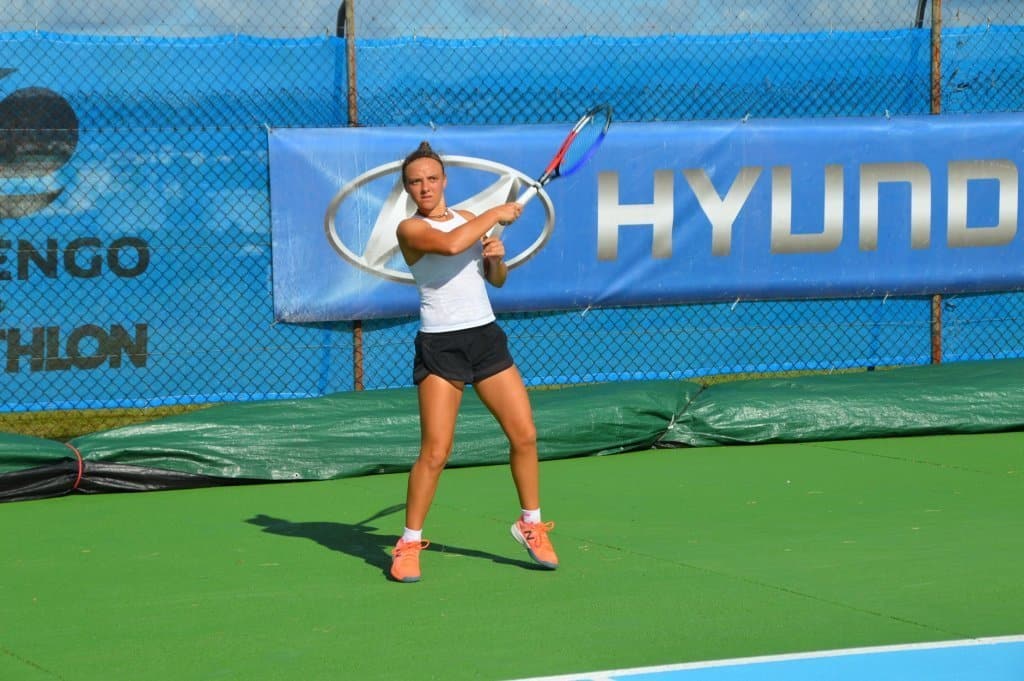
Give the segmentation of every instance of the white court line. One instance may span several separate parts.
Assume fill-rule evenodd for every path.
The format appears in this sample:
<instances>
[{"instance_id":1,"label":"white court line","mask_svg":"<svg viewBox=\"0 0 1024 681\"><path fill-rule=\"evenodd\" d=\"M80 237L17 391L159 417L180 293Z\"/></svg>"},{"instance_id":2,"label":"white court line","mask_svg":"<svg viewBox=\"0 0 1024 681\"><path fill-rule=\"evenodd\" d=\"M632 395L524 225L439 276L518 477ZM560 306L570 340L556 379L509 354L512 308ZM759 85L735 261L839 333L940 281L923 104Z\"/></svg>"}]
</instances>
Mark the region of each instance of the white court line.
<instances>
[{"instance_id":1,"label":"white court line","mask_svg":"<svg viewBox=\"0 0 1024 681\"><path fill-rule=\"evenodd\" d=\"M611 681L617 678L630 675L660 673L774 662L784 662L865 654L869 654L990 645L1024 642L1024 634L999 637L987 637L946 641L891 645L772 655L750 657L623 669L577 674L524 678L515 681Z\"/></svg>"}]
</instances>

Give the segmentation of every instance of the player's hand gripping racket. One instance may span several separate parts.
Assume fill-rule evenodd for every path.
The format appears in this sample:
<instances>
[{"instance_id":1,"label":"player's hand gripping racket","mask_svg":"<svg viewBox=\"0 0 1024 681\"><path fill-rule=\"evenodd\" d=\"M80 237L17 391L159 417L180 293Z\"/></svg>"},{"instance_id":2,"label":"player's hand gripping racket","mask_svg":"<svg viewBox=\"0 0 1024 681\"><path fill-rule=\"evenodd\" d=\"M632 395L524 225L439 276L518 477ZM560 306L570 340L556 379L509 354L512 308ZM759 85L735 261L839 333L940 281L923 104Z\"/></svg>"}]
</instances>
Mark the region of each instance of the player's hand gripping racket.
<instances>
[{"instance_id":1,"label":"player's hand gripping racket","mask_svg":"<svg viewBox=\"0 0 1024 681\"><path fill-rule=\"evenodd\" d=\"M516 199L517 204L524 205L534 197L540 189L556 178L568 176L580 169L591 158L605 138L612 120L611 106L605 105L598 105L585 113L576 123L570 131L540 177ZM491 229L490 236L499 237L505 226L500 224Z\"/></svg>"}]
</instances>

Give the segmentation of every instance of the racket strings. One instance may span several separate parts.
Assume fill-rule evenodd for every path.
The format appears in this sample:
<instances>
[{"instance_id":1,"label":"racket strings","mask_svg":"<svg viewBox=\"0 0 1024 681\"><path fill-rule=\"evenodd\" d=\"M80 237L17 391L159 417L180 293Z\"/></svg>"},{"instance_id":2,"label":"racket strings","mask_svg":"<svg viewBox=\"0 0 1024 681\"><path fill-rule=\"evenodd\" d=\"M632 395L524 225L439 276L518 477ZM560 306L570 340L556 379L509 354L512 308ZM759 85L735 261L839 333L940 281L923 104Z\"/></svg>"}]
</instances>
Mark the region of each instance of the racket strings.
<instances>
[{"instance_id":1,"label":"racket strings","mask_svg":"<svg viewBox=\"0 0 1024 681\"><path fill-rule=\"evenodd\" d=\"M596 116L586 121L579 130L566 141L567 146L561 164L561 174L571 173L584 163L602 139L606 128L604 119Z\"/></svg>"}]
</instances>

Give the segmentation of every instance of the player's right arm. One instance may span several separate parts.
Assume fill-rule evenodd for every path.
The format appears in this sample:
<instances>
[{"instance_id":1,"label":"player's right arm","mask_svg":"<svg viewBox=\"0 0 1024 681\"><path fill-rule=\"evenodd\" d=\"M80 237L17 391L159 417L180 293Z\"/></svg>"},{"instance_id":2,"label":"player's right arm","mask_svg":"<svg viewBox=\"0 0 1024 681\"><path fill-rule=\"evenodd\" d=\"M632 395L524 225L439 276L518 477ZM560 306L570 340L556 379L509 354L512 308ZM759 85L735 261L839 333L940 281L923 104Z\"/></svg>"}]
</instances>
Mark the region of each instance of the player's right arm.
<instances>
[{"instance_id":1,"label":"player's right arm","mask_svg":"<svg viewBox=\"0 0 1024 681\"><path fill-rule=\"evenodd\" d=\"M477 243L491 228L500 223L507 224L515 221L521 213L522 207L513 201L489 209L477 216L467 213L462 214L468 219L465 223L448 232L435 229L425 220L417 216L410 217L400 223L397 229L397 239L407 264L411 264L427 253L450 255L461 253Z\"/></svg>"}]
</instances>

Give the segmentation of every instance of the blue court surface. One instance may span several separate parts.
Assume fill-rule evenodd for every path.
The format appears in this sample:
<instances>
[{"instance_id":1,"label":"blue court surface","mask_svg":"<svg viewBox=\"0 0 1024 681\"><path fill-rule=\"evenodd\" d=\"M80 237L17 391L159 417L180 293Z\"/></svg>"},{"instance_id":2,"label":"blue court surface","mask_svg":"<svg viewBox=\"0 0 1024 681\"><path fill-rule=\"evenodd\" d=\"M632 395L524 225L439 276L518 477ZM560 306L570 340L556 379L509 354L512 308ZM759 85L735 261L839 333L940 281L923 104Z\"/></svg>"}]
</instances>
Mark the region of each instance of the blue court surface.
<instances>
[{"instance_id":1,"label":"blue court surface","mask_svg":"<svg viewBox=\"0 0 1024 681\"><path fill-rule=\"evenodd\" d=\"M703 662L536 678L523 681L749 681L1024 681L1024 636L1011 636L806 653Z\"/></svg>"}]
</instances>

